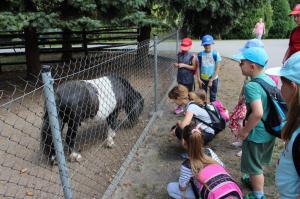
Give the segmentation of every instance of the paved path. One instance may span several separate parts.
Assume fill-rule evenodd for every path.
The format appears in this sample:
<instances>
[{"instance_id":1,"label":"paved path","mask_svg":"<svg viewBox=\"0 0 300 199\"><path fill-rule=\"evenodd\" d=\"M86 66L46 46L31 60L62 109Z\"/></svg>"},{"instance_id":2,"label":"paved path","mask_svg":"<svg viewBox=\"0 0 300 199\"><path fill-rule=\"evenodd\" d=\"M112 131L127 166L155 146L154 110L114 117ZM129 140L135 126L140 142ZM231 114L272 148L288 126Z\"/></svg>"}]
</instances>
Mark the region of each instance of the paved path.
<instances>
[{"instance_id":1,"label":"paved path","mask_svg":"<svg viewBox=\"0 0 300 199\"><path fill-rule=\"evenodd\" d=\"M267 66L270 67L281 66L282 64L281 63L286 50L288 46L288 39L275 40L271 40L267 39L268 40L261 40L264 42L266 51L268 52L270 58ZM216 40L215 43L214 48L218 51L219 51L222 56L228 57L232 57L233 54L237 54L238 53L240 48L246 43L246 40ZM170 49L170 46L174 47L174 43L170 42L164 42L160 44L159 50L166 50ZM203 49L201 45L200 41L194 41L193 44L192 51L197 52L198 52Z\"/></svg>"}]
</instances>

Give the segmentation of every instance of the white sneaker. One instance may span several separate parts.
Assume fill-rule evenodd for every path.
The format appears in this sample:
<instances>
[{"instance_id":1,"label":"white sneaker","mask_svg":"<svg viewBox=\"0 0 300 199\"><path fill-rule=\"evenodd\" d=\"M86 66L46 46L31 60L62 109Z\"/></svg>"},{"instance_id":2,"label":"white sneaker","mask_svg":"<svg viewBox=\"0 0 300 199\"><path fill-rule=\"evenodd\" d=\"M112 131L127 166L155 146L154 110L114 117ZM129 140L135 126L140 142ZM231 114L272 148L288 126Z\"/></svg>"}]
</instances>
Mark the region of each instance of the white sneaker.
<instances>
[{"instance_id":1,"label":"white sneaker","mask_svg":"<svg viewBox=\"0 0 300 199\"><path fill-rule=\"evenodd\" d=\"M242 150L236 153L236 155L237 157L241 157L242 155Z\"/></svg>"},{"instance_id":2,"label":"white sneaker","mask_svg":"<svg viewBox=\"0 0 300 199\"><path fill-rule=\"evenodd\" d=\"M231 143L231 146L237 147L237 148L242 146L242 143L238 141Z\"/></svg>"}]
</instances>

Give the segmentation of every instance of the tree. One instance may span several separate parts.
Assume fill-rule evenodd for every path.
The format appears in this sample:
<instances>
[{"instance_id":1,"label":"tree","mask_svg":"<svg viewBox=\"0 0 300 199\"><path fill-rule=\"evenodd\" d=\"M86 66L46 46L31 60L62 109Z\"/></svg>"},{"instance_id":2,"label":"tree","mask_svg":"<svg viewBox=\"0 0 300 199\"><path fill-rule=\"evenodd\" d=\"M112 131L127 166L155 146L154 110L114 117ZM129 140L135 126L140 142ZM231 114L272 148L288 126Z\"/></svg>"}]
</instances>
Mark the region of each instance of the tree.
<instances>
[{"instance_id":1,"label":"tree","mask_svg":"<svg viewBox=\"0 0 300 199\"><path fill-rule=\"evenodd\" d=\"M290 13L290 8L289 4L287 0L273 0L272 2L273 14L274 12L273 16L272 21L273 19L273 25L270 29L268 36L270 38L286 38L289 36L290 30L291 30L293 26L293 22L291 17L288 16L289 11Z\"/></svg>"},{"instance_id":2,"label":"tree","mask_svg":"<svg viewBox=\"0 0 300 199\"><path fill-rule=\"evenodd\" d=\"M233 23L232 28L228 33L224 34L222 34L222 37L226 39L247 39L254 38L253 29L256 23L259 19L259 18L263 18L266 27L266 30L267 34L269 29L272 25L272 19L273 13L272 9L271 2L268 1L258 8L254 8L244 11L241 16L236 19Z\"/></svg>"},{"instance_id":3,"label":"tree","mask_svg":"<svg viewBox=\"0 0 300 199\"><path fill-rule=\"evenodd\" d=\"M247 10L252 8L256 8L262 5L266 1L260 0L225 0L221 1L201 0L185 0L187 1L173 0L176 2L177 6L182 12L183 17L182 26L186 33L195 37L198 37L209 33L218 36L227 32L230 30L235 20L240 16Z\"/></svg>"}]
</instances>

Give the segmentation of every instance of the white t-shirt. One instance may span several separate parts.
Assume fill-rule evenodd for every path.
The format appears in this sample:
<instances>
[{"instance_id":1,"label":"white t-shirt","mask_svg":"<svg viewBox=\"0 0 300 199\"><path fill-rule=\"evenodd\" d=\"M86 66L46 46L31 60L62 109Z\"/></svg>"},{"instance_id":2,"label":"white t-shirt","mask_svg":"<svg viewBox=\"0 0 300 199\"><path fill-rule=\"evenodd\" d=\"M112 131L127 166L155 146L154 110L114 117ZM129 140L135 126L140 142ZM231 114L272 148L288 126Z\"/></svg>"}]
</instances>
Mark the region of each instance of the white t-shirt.
<instances>
[{"instance_id":1,"label":"white t-shirt","mask_svg":"<svg viewBox=\"0 0 300 199\"><path fill-rule=\"evenodd\" d=\"M189 112L193 113L194 116L205 122L209 124L212 123L212 122L208 113L205 109L195 104L188 104L186 110L186 112ZM206 125L202 123L201 127L200 125L201 130L206 131L204 132L209 133L214 134L215 133L213 129Z\"/></svg>"}]
</instances>

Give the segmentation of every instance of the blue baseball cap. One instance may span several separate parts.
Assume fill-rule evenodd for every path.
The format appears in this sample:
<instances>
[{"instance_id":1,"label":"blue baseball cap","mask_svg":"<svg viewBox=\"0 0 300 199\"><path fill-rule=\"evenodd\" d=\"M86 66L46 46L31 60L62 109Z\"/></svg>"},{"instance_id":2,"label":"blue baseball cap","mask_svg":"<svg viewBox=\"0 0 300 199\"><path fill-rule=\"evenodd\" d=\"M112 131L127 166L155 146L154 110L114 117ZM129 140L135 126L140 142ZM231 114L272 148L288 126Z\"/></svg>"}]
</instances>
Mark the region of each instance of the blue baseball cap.
<instances>
[{"instance_id":1,"label":"blue baseball cap","mask_svg":"<svg viewBox=\"0 0 300 199\"><path fill-rule=\"evenodd\" d=\"M296 83L296 84L300 85L300 51L299 51L295 53L288 59L286 61L282 67L269 68L264 72L270 75L280 76L284 77L289 80Z\"/></svg>"},{"instance_id":2,"label":"blue baseball cap","mask_svg":"<svg viewBox=\"0 0 300 199\"><path fill-rule=\"evenodd\" d=\"M202 45L201 43L202 47L204 45L209 45L214 44L214 40L212 36L210 35L206 35L202 37Z\"/></svg>"},{"instance_id":3,"label":"blue baseball cap","mask_svg":"<svg viewBox=\"0 0 300 199\"><path fill-rule=\"evenodd\" d=\"M255 47L259 47L264 48L264 46L263 42L259 39L251 39L247 41L243 48L240 49L241 53L242 52L248 48Z\"/></svg>"},{"instance_id":4,"label":"blue baseball cap","mask_svg":"<svg viewBox=\"0 0 300 199\"><path fill-rule=\"evenodd\" d=\"M233 59L237 61L246 60L250 61L261 66L261 67L265 67L267 64L268 60L268 56L264 48L258 47L251 47L253 48L248 48L239 54L233 56Z\"/></svg>"}]
</instances>

